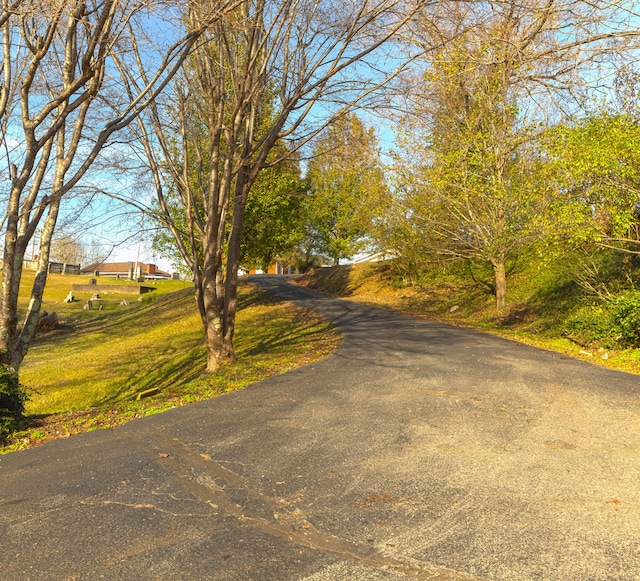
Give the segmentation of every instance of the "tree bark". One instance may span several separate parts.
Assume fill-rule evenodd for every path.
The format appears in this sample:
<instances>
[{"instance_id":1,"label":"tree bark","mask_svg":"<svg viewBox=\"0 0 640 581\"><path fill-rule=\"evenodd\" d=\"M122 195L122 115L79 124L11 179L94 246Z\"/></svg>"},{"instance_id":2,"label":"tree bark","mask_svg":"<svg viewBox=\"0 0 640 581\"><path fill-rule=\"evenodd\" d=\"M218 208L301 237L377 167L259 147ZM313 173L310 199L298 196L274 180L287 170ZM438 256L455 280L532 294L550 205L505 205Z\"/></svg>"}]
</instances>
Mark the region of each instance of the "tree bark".
<instances>
[{"instance_id":1,"label":"tree bark","mask_svg":"<svg viewBox=\"0 0 640 581\"><path fill-rule=\"evenodd\" d=\"M224 335L223 320L221 316L218 278L218 260L212 256L208 256L210 249L205 250L204 266L202 274L195 282L200 285L200 291L204 312L205 343L207 354L207 372L214 372L218 370L223 360L223 339Z\"/></svg>"},{"instance_id":2,"label":"tree bark","mask_svg":"<svg viewBox=\"0 0 640 581\"><path fill-rule=\"evenodd\" d=\"M238 178L238 186L235 198L232 222L228 245L228 254L225 281L225 301L223 314L225 331L223 348L225 357L232 361L237 360L233 342L235 330L235 321L237 310L237 294L238 274L240 262L242 231L244 220L245 209L248 192L248 185L246 179L246 173L242 172Z\"/></svg>"},{"instance_id":3,"label":"tree bark","mask_svg":"<svg viewBox=\"0 0 640 581\"><path fill-rule=\"evenodd\" d=\"M11 355L11 368L18 370L31 344L40 320L40 311L48 274L51 242L57 221L61 201L57 199L51 205L40 235L37 273L32 287L31 296L24 322L15 342Z\"/></svg>"},{"instance_id":4,"label":"tree bark","mask_svg":"<svg viewBox=\"0 0 640 581\"><path fill-rule=\"evenodd\" d=\"M218 313L210 312L210 317L207 322L205 337L207 356L207 360L206 373L215 373L220 367L224 360L222 322Z\"/></svg>"},{"instance_id":5,"label":"tree bark","mask_svg":"<svg viewBox=\"0 0 640 581\"><path fill-rule=\"evenodd\" d=\"M506 274L504 261L497 261L493 263L495 282L496 308L501 311L505 306L506 302Z\"/></svg>"}]
</instances>

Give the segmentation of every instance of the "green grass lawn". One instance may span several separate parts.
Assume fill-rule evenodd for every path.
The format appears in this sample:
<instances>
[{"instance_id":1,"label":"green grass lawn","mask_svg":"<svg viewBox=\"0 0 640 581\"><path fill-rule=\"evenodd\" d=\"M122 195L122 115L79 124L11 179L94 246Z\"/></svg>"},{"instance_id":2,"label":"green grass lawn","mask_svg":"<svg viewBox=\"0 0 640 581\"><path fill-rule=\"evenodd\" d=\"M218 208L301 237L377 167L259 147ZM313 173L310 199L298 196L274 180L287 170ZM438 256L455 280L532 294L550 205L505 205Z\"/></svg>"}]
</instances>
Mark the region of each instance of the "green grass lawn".
<instances>
[{"instance_id":1,"label":"green grass lawn","mask_svg":"<svg viewBox=\"0 0 640 581\"><path fill-rule=\"evenodd\" d=\"M64 303L63 301L74 284L88 284L90 279L95 277L50 274L48 278L43 301L43 309L49 312L56 311L63 319L93 319L97 316L95 311L84 311L83 307L88 299L92 296L91 292L74 292L75 301L71 303ZM192 288L191 282L175 280L161 280L142 283L103 277L97 277L96 280L98 285L144 286L151 287L156 290L140 295L109 292L100 292L101 300L103 307L102 314L120 312L129 308L120 306L122 299L127 298L133 306L154 301L161 297L179 290ZM20 307L26 308L29 299L28 292L31 287L35 273L30 271L24 271L20 296Z\"/></svg>"},{"instance_id":2,"label":"green grass lawn","mask_svg":"<svg viewBox=\"0 0 640 581\"><path fill-rule=\"evenodd\" d=\"M324 357L338 345L338 338L326 321L315 315L276 300L248 285L241 285L235 345L239 363L226 365L215 375L203 375L206 362L203 329L190 283L163 281L157 283L157 291L144 295L140 303L134 296L130 307L119 306L123 297L115 294L103 296L104 310L83 311L82 306L90 295L73 304L62 303L76 277L52 276L44 300L43 310L58 312L61 323L60 328L37 338L20 369L20 379L29 391L24 428L8 440L4 452L19 449L50 439L89 430L116 425L133 418L160 412L173 407L215 396Z\"/></svg>"},{"instance_id":3,"label":"green grass lawn","mask_svg":"<svg viewBox=\"0 0 640 581\"><path fill-rule=\"evenodd\" d=\"M108 404L135 397L138 393L156 387L163 390L176 382L192 379L205 365L202 325L191 290L183 290L174 295L163 295L150 304L110 313L99 312L92 318L81 321L67 320L68 313L58 312L64 323L60 330L41 337L31 349L21 369L20 379L23 384L32 388L31 398L27 405L27 414L51 414Z\"/></svg>"}]
</instances>

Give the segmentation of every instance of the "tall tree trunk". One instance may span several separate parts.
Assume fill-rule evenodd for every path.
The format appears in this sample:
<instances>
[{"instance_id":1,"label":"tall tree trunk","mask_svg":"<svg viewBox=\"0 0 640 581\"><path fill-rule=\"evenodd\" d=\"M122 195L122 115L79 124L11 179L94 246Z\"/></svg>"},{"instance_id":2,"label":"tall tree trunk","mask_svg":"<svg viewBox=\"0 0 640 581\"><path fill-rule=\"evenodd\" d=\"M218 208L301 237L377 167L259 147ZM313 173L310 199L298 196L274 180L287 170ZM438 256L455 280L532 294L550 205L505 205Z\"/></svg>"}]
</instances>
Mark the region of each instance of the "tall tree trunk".
<instances>
[{"instance_id":1,"label":"tall tree trunk","mask_svg":"<svg viewBox=\"0 0 640 581\"><path fill-rule=\"evenodd\" d=\"M31 344L39 322L43 295L47 281L51 242L57 221L60 204L59 198L50 205L48 214L41 231L40 236L37 271L32 288L30 300L25 318L12 350L11 365L13 369L18 370Z\"/></svg>"},{"instance_id":2,"label":"tall tree trunk","mask_svg":"<svg viewBox=\"0 0 640 581\"><path fill-rule=\"evenodd\" d=\"M224 323L220 306L221 298L218 292L219 285L218 280L220 266L213 257L207 257L208 251L205 250L204 268L200 280L202 301L204 309L204 316L205 340L207 355L207 364L206 371L212 373L217 371L221 365L224 358L223 351Z\"/></svg>"},{"instance_id":3,"label":"tall tree trunk","mask_svg":"<svg viewBox=\"0 0 640 581\"><path fill-rule=\"evenodd\" d=\"M19 217L19 193L24 184L20 184L12 188L7 211L7 222L4 245L2 281L0 289L0 363L10 365L13 345L15 340L17 328L17 303L19 287L22 272L23 254L20 250L18 231Z\"/></svg>"},{"instance_id":4,"label":"tall tree trunk","mask_svg":"<svg viewBox=\"0 0 640 581\"><path fill-rule=\"evenodd\" d=\"M495 281L496 309L500 310L504 308L506 303L506 279L505 264L503 260L493 262Z\"/></svg>"},{"instance_id":5,"label":"tall tree trunk","mask_svg":"<svg viewBox=\"0 0 640 581\"><path fill-rule=\"evenodd\" d=\"M242 233L247 199L251 183L245 169L239 172L236 183L232 221L228 244L228 255L226 267L225 288L225 306L223 311L225 332L224 337L224 346L225 356L235 362L236 356L233 341L235 330L235 322L237 311L237 296L238 274L240 263Z\"/></svg>"},{"instance_id":6,"label":"tall tree trunk","mask_svg":"<svg viewBox=\"0 0 640 581\"><path fill-rule=\"evenodd\" d=\"M214 312L210 312L206 327L205 338L207 357L206 373L215 373L220 367L224 361L223 336L222 320L218 313Z\"/></svg>"}]
</instances>

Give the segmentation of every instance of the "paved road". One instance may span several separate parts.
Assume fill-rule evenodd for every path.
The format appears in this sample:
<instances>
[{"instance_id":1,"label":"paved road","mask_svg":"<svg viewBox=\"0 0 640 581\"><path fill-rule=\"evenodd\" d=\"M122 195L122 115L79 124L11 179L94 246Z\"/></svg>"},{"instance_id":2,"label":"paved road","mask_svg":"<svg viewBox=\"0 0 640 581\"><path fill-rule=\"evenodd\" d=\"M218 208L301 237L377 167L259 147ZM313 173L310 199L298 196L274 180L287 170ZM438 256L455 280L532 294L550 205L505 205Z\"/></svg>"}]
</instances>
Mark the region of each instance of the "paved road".
<instances>
[{"instance_id":1,"label":"paved road","mask_svg":"<svg viewBox=\"0 0 640 581\"><path fill-rule=\"evenodd\" d=\"M483 334L383 312L287 286L277 277L261 277L258 282L296 302L311 307L334 319L345 337L341 348L327 360L218 398L131 423L116 429L90 433L0 458L0 578L7 581L34 579L391 581L396 580L587 580L640 579L640 379Z\"/></svg>"}]
</instances>

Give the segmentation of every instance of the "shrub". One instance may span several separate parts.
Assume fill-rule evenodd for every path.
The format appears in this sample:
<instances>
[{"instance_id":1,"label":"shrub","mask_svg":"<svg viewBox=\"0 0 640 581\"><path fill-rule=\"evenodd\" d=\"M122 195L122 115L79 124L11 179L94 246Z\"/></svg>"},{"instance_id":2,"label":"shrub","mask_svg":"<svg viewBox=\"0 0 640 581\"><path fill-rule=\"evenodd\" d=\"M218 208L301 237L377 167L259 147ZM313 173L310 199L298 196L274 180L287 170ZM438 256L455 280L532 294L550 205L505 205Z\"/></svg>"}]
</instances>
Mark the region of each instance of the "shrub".
<instances>
[{"instance_id":1,"label":"shrub","mask_svg":"<svg viewBox=\"0 0 640 581\"><path fill-rule=\"evenodd\" d=\"M617 298L614 302L612 313L612 319L619 329L619 333L623 342L631 346L640 346L640 291L632 290L634 291L628 291Z\"/></svg>"},{"instance_id":2,"label":"shrub","mask_svg":"<svg viewBox=\"0 0 640 581\"><path fill-rule=\"evenodd\" d=\"M9 433L17 427L18 422L21 418L25 408L25 404L27 400L27 394L23 387L19 383L17 375L14 371L1 365L0 367L0 441L4 440Z\"/></svg>"},{"instance_id":3,"label":"shrub","mask_svg":"<svg viewBox=\"0 0 640 581\"><path fill-rule=\"evenodd\" d=\"M617 325L607 305L599 305L580 308L578 312L568 319L565 324L565 334L580 344L586 345L593 344L597 344L607 348L611 348L615 347L617 338L620 334L620 330Z\"/></svg>"}]
</instances>

